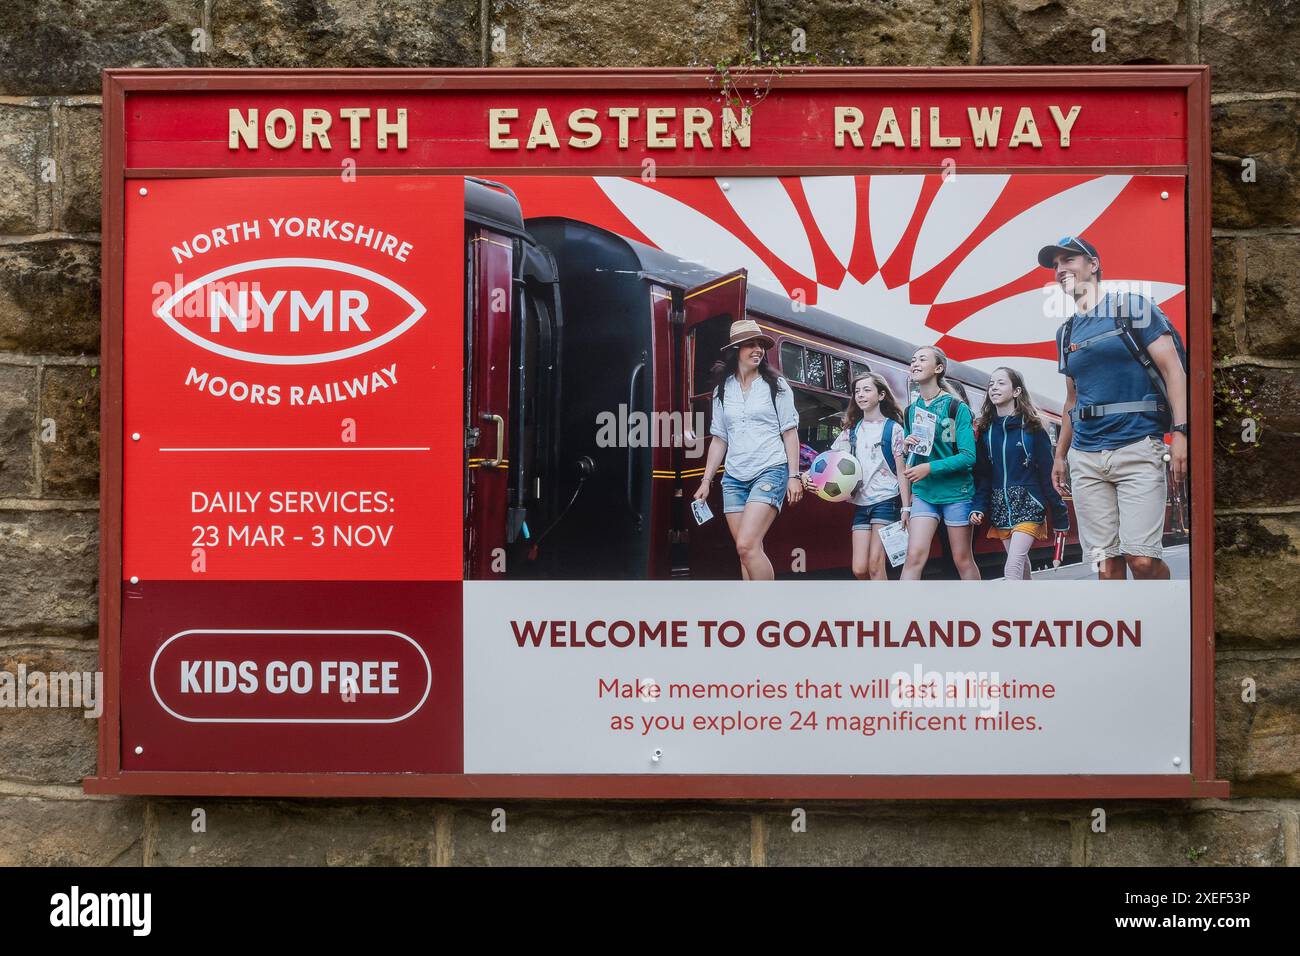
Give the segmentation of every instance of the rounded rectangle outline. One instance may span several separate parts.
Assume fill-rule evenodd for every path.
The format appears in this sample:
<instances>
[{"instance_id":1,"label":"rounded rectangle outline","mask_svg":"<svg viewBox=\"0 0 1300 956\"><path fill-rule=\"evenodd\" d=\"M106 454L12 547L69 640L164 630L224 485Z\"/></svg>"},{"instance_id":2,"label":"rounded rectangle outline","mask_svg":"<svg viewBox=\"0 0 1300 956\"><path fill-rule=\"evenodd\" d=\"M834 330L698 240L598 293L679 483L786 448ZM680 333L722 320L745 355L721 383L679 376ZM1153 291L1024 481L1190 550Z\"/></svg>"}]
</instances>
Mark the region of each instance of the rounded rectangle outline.
<instances>
[{"instance_id":1,"label":"rounded rectangle outline","mask_svg":"<svg viewBox=\"0 0 1300 956\"><path fill-rule=\"evenodd\" d=\"M400 632L389 630L339 629L241 629L237 628L217 629L196 628L177 632L161 644L151 660L149 674L150 685L155 701L170 715L181 721L199 723L262 723L285 724L390 724L400 722L410 717L422 708L432 690L432 666L423 648L411 637ZM396 718L207 718L186 717L172 710L161 698L156 687L155 675L158 658L173 641L191 634L341 634L388 635L407 640L418 651L426 666L426 688L418 703L406 713Z\"/></svg>"}]
</instances>

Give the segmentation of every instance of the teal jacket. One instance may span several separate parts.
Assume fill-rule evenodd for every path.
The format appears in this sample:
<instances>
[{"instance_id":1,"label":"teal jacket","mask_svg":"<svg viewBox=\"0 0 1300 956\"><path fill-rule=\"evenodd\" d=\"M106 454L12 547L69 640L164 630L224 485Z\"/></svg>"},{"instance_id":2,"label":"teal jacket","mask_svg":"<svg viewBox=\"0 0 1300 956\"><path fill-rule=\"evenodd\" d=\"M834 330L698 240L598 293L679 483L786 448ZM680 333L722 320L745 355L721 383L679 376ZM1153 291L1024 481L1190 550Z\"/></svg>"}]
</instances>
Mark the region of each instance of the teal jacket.
<instances>
[{"instance_id":1,"label":"teal jacket","mask_svg":"<svg viewBox=\"0 0 1300 956\"><path fill-rule=\"evenodd\" d=\"M975 494L974 471L976 451L972 414L969 406L947 392L941 392L928 402L919 397L909 406L905 415L907 434L911 434L914 412L919 407L939 417L930 456L909 455L905 463L909 466L926 461L932 466L930 475L911 486L913 494L932 504L946 504L973 499Z\"/></svg>"}]
</instances>

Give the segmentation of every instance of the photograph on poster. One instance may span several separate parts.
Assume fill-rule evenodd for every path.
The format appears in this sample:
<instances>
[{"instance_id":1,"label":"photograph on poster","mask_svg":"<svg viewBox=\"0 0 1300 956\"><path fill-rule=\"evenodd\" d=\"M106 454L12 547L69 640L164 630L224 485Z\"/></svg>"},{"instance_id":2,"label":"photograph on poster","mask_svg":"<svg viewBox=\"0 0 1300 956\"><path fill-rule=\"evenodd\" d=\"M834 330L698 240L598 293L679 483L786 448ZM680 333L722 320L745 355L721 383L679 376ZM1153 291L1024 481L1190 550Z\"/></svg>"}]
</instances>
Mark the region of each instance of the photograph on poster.
<instances>
[{"instance_id":1,"label":"photograph on poster","mask_svg":"<svg viewBox=\"0 0 1300 956\"><path fill-rule=\"evenodd\" d=\"M572 175L466 179L467 327L466 578L621 579L1152 579L1189 577L1185 214L1182 176L943 174L638 179ZM504 303L492 291L513 270L519 292Z\"/></svg>"}]
</instances>

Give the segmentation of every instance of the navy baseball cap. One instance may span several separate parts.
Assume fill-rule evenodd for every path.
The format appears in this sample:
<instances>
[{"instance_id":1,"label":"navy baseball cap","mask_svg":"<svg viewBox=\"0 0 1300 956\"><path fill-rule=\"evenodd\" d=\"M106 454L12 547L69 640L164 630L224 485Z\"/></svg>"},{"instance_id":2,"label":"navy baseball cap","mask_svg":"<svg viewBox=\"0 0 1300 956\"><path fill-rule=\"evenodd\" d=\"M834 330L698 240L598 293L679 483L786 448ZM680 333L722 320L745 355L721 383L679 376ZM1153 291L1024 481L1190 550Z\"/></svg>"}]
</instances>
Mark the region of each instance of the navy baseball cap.
<instances>
[{"instance_id":1,"label":"navy baseball cap","mask_svg":"<svg viewBox=\"0 0 1300 956\"><path fill-rule=\"evenodd\" d=\"M1098 254L1094 246L1085 240L1075 236L1067 236L1062 238L1056 243L1043 247L1038 254L1038 262L1043 268L1055 269L1055 257L1060 254L1082 254L1099 260Z\"/></svg>"}]
</instances>

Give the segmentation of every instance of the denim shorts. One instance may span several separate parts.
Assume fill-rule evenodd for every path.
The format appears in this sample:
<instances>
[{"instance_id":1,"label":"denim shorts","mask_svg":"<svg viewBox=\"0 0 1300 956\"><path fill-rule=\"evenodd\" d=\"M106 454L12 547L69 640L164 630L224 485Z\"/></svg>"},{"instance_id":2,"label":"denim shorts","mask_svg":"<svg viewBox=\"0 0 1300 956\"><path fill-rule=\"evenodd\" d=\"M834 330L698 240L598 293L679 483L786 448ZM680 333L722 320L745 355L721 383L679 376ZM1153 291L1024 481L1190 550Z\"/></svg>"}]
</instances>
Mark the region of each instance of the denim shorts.
<instances>
[{"instance_id":1,"label":"denim shorts","mask_svg":"<svg viewBox=\"0 0 1300 956\"><path fill-rule=\"evenodd\" d=\"M914 494L912 500L911 518L924 517L942 519L945 525L952 527L968 526L970 522L970 516L973 510L973 500L966 500L938 505L930 503Z\"/></svg>"},{"instance_id":2,"label":"denim shorts","mask_svg":"<svg viewBox=\"0 0 1300 956\"><path fill-rule=\"evenodd\" d=\"M730 473L724 473L721 484L724 508L724 513L732 513L743 512L747 503L758 502L769 504L780 511L785 498L789 477L788 466L784 464L765 469L748 482L734 478Z\"/></svg>"},{"instance_id":3,"label":"denim shorts","mask_svg":"<svg viewBox=\"0 0 1300 956\"><path fill-rule=\"evenodd\" d=\"M886 500L863 506L858 506L854 512L853 530L869 530L870 526L891 524L899 520L901 516L901 499L897 496Z\"/></svg>"}]
</instances>

